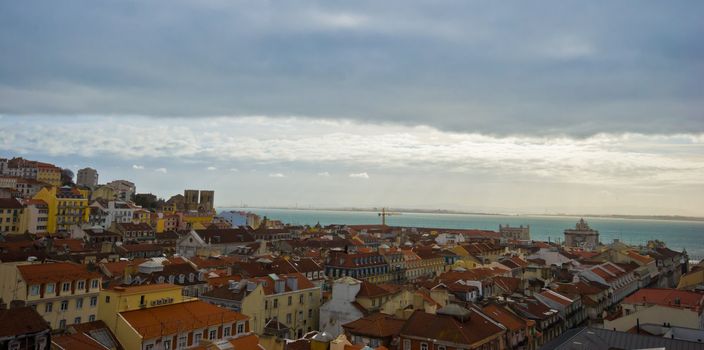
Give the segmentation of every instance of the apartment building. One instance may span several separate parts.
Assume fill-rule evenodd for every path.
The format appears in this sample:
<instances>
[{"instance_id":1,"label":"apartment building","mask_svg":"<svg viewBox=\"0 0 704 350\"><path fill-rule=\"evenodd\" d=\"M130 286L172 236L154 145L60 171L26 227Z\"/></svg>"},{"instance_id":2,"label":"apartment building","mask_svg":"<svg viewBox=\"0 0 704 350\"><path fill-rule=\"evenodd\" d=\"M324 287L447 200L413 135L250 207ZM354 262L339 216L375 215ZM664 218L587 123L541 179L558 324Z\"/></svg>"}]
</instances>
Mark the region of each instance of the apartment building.
<instances>
[{"instance_id":1,"label":"apartment building","mask_svg":"<svg viewBox=\"0 0 704 350\"><path fill-rule=\"evenodd\" d=\"M265 277L242 279L238 277L239 281L234 280L225 285L216 288L200 296L201 300L226 307L249 316L253 331L259 334L263 334L266 327L270 322L277 322L282 326L278 328L288 337L302 337L305 333L318 329L321 298L321 289L300 273L290 274L271 274Z\"/></svg>"},{"instance_id":2,"label":"apartment building","mask_svg":"<svg viewBox=\"0 0 704 350\"><path fill-rule=\"evenodd\" d=\"M0 198L0 233L19 234L24 233L26 229L25 224L25 217L24 219L25 212L24 207L18 199L12 198Z\"/></svg>"},{"instance_id":3,"label":"apartment building","mask_svg":"<svg viewBox=\"0 0 704 350\"><path fill-rule=\"evenodd\" d=\"M21 300L36 310L50 325L54 329L63 329L69 325L96 320L98 309L98 295L101 287L102 277L97 271L89 271L86 265L63 263L54 263L15 265L4 264L0 265L0 278L3 301Z\"/></svg>"},{"instance_id":4,"label":"apartment building","mask_svg":"<svg viewBox=\"0 0 704 350\"><path fill-rule=\"evenodd\" d=\"M69 232L73 226L80 225L89 221L88 192L77 188L68 186L60 187L50 186L52 187L46 187L39 191L34 197L34 199L42 200L47 204L48 210L47 233L65 233Z\"/></svg>"},{"instance_id":5,"label":"apartment building","mask_svg":"<svg viewBox=\"0 0 704 350\"><path fill-rule=\"evenodd\" d=\"M180 286L166 283L135 286L116 287L104 290L100 293L99 319L106 323L126 350L188 349L197 347L204 340L214 341L225 340L243 335L249 332L248 318L242 314L222 308L182 295Z\"/></svg>"}]
</instances>

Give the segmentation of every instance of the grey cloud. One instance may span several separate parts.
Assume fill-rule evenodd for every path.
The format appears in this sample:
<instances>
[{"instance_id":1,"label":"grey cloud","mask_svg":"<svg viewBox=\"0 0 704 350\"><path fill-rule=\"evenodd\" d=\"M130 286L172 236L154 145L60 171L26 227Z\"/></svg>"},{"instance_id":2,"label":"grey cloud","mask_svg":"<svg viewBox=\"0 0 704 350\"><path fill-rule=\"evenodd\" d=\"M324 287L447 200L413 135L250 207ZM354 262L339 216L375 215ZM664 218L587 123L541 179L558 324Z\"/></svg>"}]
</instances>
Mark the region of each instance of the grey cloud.
<instances>
[{"instance_id":1,"label":"grey cloud","mask_svg":"<svg viewBox=\"0 0 704 350\"><path fill-rule=\"evenodd\" d=\"M640 1L606 2L494 2L485 4L363 1L354 3L313 1L293 4L252 1L184 1L116 2L96 4L88 1L47 2L1 2L0 11L0 114L73 114L174 116L261 115L360 119L365 121L431 125L445 130L502 134L564 134L586 136L601 132L674 133L698 133L704 131L704 47L700 17L704 4L695 1L663 2Z\"/></svg>"}]
</instances>

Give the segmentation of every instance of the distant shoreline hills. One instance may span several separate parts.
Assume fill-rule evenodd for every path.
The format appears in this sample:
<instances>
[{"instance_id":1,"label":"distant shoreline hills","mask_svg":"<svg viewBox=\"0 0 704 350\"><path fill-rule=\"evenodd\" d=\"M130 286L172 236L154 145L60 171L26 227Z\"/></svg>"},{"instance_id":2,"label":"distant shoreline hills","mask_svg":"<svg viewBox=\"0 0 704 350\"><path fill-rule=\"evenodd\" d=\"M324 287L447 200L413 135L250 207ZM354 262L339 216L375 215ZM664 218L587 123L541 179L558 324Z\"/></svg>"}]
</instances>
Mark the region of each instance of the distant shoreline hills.
<instances>
[{"instance_id":1,"label":"distant shoreline hills","mask_svg":"<svg viewBox=\"0 0 704 350\"><path fill-rule=\"evenodd\" d=\"M632 215L610 214L584 214L552 213L538 214L534 213L524 214L512 214L498 213L478 212L438 209L420 209L398 208L388 207L386 211L391 212L425 214L444 214L467 215L497 216L516 217L574 217L597 218L608 218L619 219L642 220L681 221L695 221L704 222L704 217L669 215ZM273 206L253 206L249 207L218 207L219 210L234 209L242 209L246 210L257 209L292 210L309 211L329 211L352 212L380 212L383 208L366 208L348 207L336 208L314 207L307 208L299 207Z\"/></svg>"}]
</instances>

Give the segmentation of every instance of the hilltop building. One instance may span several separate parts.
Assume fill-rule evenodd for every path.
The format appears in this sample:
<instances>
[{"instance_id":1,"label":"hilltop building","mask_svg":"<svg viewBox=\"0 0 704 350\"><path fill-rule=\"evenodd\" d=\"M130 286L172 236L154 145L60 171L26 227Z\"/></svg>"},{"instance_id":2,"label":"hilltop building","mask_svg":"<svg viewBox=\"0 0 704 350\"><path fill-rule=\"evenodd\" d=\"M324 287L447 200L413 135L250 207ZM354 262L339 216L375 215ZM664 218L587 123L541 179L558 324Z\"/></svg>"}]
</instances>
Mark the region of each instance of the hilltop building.
<instances>
[{"instance_id":1,"label":"hilltop building","mask_svg":"<svg viewBox=\"0 0 704 350\"><path fill-rule=\"evenodd\" d=\"M91 188L95 188L98 184L98 174L97 170L89 167L78 170L77 175L77 179L76 184L79 186L83 186Z\"/></svg>"}]
</instances>

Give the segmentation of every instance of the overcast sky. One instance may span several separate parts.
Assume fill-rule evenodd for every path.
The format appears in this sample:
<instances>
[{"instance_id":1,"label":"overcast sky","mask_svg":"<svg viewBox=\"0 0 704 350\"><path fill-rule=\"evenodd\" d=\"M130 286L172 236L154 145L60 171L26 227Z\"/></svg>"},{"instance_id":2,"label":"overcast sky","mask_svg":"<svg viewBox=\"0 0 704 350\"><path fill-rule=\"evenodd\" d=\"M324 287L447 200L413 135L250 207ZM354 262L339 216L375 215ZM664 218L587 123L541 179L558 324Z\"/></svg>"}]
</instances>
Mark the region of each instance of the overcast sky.
<instances>
[{"instance_id":1,"label":"overcast sky","mask_svg":"<svg viewBox=\"0 0 704 350\"><path fill-rule=\"evenodd\" d=\"M98 168L102 180L125 178L137 182L138 190L168 196L191 186L216 189L216 205L383 206L531 213L549 212L704 215L704 30L702 1L543 1L539 2L395 1L197 1L147 1L3 1L0 10L0 156L24 155L74 169L88 165Z\"/></svg>"}]
</instances>

